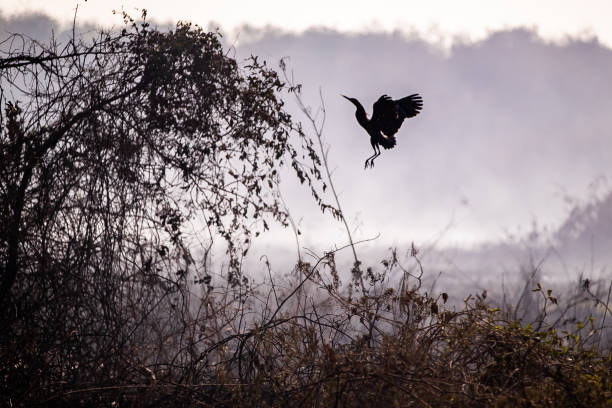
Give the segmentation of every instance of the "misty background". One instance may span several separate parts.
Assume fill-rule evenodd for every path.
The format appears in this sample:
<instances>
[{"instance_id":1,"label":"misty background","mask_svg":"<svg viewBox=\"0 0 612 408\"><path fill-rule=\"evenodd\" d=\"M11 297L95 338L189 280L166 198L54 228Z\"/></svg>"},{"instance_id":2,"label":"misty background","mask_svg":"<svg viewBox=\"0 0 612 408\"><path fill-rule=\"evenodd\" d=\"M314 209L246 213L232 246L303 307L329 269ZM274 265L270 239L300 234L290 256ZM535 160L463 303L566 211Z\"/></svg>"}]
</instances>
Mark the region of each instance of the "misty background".
<instances>
[{"instance_id":1,"label":"misty background","mask_svg":"<svg viewBox=\"0 0 612 408\"><path fill-rule=\"evenodd\" d=\"M228 49L240 59L253 53L277 67L279 59L286 58L289 72L302 86L302 97L316 115L323 102L325 109L324 138L329 147L329 160L343 209L357 240L378 237L359 246L365 259L383 256L389 247L396 247L406 256L412 242L423 251L424 267L434 275L466 285L498 285L502 276L510 280L529 264L542 264L544 281L574 280L580 273L609 280L612 243L612 131L612 50L592 38L550 42L539 37L534 29L516 29L492 32L480 41L455 41L451 47L426 40L417 32L347 34L328 29L312 29L298 35L273 28L260 29L246 26L224 36ZM397 98L418 92L424 97L423 113L403 123L395 149L383 152L373 169L363 170L363 162L372 152L367 133L355 122L354 107L339 94L358 98L371 115L372 104L382 93ZM348 243L341 223L319 212L308 191L287 174L281 187L282 195L301 232L299 245L320 252ZM296 261L296 245L292 230L277 227L254 242L247 265L262 269L261 255L267 255L276 270L285 271ZM41 13L0 18L0 41L14 31L47 41L53 31L60 39L67 28ZM297 120L306 120L289 95L284 99ZM82 32L94 31L94 26L80 26Z\"/></svg>"}]
</instances>

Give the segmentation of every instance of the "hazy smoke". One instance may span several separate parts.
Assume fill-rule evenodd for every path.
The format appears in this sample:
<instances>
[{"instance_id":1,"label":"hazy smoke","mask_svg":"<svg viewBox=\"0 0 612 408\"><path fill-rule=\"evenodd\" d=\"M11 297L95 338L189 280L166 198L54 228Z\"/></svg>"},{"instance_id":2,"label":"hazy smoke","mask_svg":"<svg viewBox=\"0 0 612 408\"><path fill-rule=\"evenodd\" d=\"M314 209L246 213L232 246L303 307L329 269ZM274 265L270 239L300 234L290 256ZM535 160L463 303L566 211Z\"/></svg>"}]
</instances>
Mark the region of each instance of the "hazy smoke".
<instances>
[{"instance_id":1,"label":"hazy smoke","mask_svg":"<svg viewBox=\"0 0 612 408\"><path fill-rule=\"evenodd\" d=\"M477 250L446 252L447 259L463 259L466 265L488 265L484 260L506 255L509 260L521 255L520 244L506 242L508 235L518 236L517 241L533 238L545 248L548 244L575 258L590 253L598 257L608 252L612 241L612 200L609 195L580 206L567 205L563 196L586 197L590 181L612 175L612 155L612 51L595 41L574 40L561 44L547 43L530 30L497 31L481 42L460 44L446 51L419 38L398 34L371 34L349 35L327 30L313 30L300 35L244 28L238 38L237 55L241 58L254 53L274 64L282 57L290 57L289 65L297 81L303 84L304 99L317 109L319 88L323 95L327 116L325 135L343 206L358 239L382 234L371 247L403 246L412 241L424 247L441 237L445 246L490 242L494 243ZM356 124L353 107L338 95L342 93L360 99L368 111L382 93L400 97L416 92L424 96L423 114L405 122L398 135L398 147L379 156L374 170L363 171L363 160L372 153L366 133ZM295 219L300 221L303 246L325 249L344 242L342 229L326 216L320 215L304 189L287 177L282 191ZM24 33L44 41L59 25L45 15L33 14L6 19L0 16L0 39L10 32ZM266 252L283 245L281 252L291 252L286 230L264 236L260 252ZM298 120L303 117L287 99ZM228 45L236 41L236 37L227 36Z\"/></svg>"},{"instance_id":2,"label":"hazy smoke","mask_svg":"<svg viewBox=\"0 0 612 408\"><path fill-rule=\"evenodd\" d=\"M386 242L425 240L439 232L452 220L452 228L446 233L447 243L480 242L499 239L520 226L529 226L533 221L556 228L568 214L563 195L585 196L590 181L611 174L612 152L612 97L612 52L595 41L570 41L563 45L544 42L529 30L498 31L482 42L456 45L448 53L418 38L380 34L346 35L331 31L311 31L301 35L245 29L246 37L255 39L237 48L240 55L258 54L272 62L288 55L296 80L304 84L304 97L316 108L319 102L317 92L321 88L327 110L326 138L331 147L330 157L348 216L360 218L364 237L381 231ZM367 136L354 119L352 106L338 95L342 93L359 98L369 112L375 100L383 93L399 97L419 91L425 99L422 115L405 122L398 135L398 146L393 150L384 152L373 171L363 171L363 160L372 153ZM311 211L301 207L301 198L292 202L307 220ZM299 194L289 185L287 195Z\"/></svg>"}]
</instances>

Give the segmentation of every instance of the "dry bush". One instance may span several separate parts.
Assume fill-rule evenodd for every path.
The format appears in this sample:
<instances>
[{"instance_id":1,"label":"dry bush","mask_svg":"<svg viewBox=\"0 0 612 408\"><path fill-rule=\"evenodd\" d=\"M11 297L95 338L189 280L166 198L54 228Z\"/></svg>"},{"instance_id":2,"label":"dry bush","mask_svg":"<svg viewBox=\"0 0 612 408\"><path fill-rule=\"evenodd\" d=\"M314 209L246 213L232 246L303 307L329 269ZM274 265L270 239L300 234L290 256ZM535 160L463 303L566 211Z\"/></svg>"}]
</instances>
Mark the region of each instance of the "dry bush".
<instances>
[{"instance_id":1,"label":"dry bush","mask_svg":"<svg viewBox=\"0 0 612 408\"><path fill-rule=\"evenodd\" d=\"M353 297L326 283L316 273L311 275L334 302L328 308L337 313L327 314L315 305L281 326L271 328L251 340L255 377L242 378L243 386L234 390L235 403L246 405L283 406L294 404L309 406L548 406L608 406L612 397L612 360L609 349L599 349L586 339L599 329L593 319L577 324L572 332L561 332L546 323L537 331L532 324L507 319L504 312L487 304L486 294L466 299L462 308L450 308L445 305L446 294L435 297L421 291L418 278L413 288L401 290L375 286L384 282L384 271L373 285L368 285L365 296ZM391 258L386 264L399 266L404 274L409 273ZM557 301L552 295L536 288L542 295Z\"/></svg>"}]
</instances>

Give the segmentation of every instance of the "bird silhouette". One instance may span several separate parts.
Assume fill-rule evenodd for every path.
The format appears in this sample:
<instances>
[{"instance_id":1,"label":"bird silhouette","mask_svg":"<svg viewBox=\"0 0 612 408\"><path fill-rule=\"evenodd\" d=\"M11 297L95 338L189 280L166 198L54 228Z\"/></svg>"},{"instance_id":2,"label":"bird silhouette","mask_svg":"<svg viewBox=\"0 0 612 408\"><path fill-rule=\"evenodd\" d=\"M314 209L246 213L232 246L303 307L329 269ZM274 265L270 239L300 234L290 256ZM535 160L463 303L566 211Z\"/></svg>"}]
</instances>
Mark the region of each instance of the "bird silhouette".
<instances>
[{"instance_id":1,"label":"bird silhouette","mask_svg":"<svg viewBox=\"0 0 612 408\"><path fill-rule=\"evenodd\" d=\"M357 99L341 95L355 105L356 109L355 115L359 124L367 131L370 136L370 141L374 151L373 155L366 159L364 168L373 167L374 161L380 154L380 146L389 149L393 148L396 144L395 134L401 126L405 118L410 118L415 116L420 113L423 105L422 97L418 94L413 94L395 101L386 95L382 95L373 105L373 111L372 118L368 119L365 109Z\"/></svg>"}]
</instances>

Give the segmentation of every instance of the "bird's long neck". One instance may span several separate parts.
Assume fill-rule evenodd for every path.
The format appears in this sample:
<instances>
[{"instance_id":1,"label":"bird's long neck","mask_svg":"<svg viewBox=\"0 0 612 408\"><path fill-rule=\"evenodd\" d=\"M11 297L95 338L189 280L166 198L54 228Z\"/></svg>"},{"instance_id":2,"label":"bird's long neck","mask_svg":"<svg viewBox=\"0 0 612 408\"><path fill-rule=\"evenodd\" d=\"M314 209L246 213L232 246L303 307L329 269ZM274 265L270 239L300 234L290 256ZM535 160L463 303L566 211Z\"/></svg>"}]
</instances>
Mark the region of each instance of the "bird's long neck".
<instances>
[{"instance_id":1,"label":"bird's long neck","mask_svg":"<svg viewBox=\"0 0 612 408\"><path fill-rule=\"evenodd\" d=\"M369 125L369 120L367 117L365 110L361 104L357 103L355 103L356 109L355 115L358 122L363 128L368 129Z\"/></svg>"}]
</instances>

